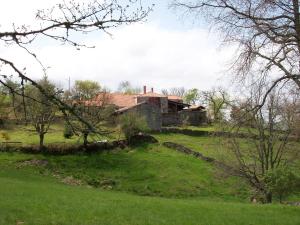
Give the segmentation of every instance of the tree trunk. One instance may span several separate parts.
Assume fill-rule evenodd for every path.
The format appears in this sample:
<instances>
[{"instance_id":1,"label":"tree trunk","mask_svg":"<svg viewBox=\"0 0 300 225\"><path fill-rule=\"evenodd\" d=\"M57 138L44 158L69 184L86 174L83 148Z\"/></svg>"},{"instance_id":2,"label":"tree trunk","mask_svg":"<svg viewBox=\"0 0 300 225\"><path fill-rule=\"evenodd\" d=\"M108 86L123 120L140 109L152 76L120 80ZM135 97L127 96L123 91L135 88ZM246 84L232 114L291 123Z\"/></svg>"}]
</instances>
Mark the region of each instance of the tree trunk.
<instances>
[{"instance_id":1,"label":"tree trunk","mask_svg":"<svg viewBox=\"0 0 300 225\"><path fill-rule=\"evenodd\" d=\"M87 147L88 141L88 133L84 133L83 135L83 139L84 143L83 142L84 147Z\"/></svg>"},{"instance_id":2,"label":"tree trunk","mask_svg":"<svg viewBox=\"0 0 300 225\"><path fill-rule=\"evenodd\" d=\"M271 192L267 192L265 195L265 199L266 203L272 203L272 193Z\"/></svg>"},{"instance_id":3,"label":"tree trunk","mask_svg":"<svg viewBox=\"0 0 300 225\"><path fill-rule=\"evenodd\" d=\"M39 147L41 151L44 147L44 133L40 133L39 137L40 137Z\"/></svg>"}]
</instances>

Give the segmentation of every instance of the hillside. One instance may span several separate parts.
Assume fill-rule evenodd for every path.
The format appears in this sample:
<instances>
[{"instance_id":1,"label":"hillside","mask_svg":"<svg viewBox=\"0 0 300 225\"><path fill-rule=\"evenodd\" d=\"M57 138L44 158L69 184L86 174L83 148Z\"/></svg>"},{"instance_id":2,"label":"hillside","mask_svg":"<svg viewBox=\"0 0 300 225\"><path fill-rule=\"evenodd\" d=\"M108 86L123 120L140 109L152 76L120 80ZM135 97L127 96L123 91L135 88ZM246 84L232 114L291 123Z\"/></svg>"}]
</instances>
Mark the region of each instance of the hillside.
<instances>
[{"instance_id":1,"label":"hillside","mask_svg":"<svg viewBox=\"0 0 300 225\"><path fill-rule=\"evenodd\" d=\"M243 180L237 177L232 177L207 162L162 146L163 141L171 141L184 145L207 156L219 159L226 156L226 146L222 146L221 138L205 136L201 137L169 133L153 134L160 142L155 144L145 144L111 151L97 152L88 154L82 153L60 156L36 154L10 153L0 152L0 224L72 224L176 224L219 225L262 224L299 224L300 218L300 208L276 204L268 205L250 204L251 191ZM11 140L20 140L22 136L25 144L34 144L36 140L21 131L11 130L10 134ZM55 127L50 134L49 142L56 140L63 141L61 127ZM288 200L299 201L299 195L291 195ZM68 141L76 144L76 138Z\"/></svg>"},{"instance_id":2,"label":"hillside","mask_svg":"<svg viewBox=\"0 0 300 225\"><path fill-rule=\"evenodd\" d=\"M147 224L202 225L235 225L257 224L264 225L299 224L300 218L300 208L280 205L257 205L242 203L221 201L208 198L199 199L187 199L152 197L145 197L113 191L104 191L103 189L95 188L86 185L78 186L73 186L61 183L58 179L44 174L36 168L31 166L16 166L16 161L32 158L32 156L14 154L10 155L1 154L0 187L0 224L6 225L15 224L73 224L103 224L107 225L112 224L116 225L137 224L142 225ZM185 179L177 176L177 180ZM145 179L144 184L148 183Z\"/></svg>"}]
</instances>

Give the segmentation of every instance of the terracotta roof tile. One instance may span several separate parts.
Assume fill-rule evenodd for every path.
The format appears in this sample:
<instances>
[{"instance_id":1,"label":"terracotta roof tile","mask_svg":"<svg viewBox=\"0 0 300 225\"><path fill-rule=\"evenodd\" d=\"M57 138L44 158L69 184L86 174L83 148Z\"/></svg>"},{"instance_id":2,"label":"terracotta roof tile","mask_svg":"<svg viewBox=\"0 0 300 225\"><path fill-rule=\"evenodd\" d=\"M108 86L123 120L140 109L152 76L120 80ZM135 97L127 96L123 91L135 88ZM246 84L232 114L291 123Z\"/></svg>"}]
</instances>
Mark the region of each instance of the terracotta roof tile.
<instances>
[{"instance_id":1,"label":"terracotta roof tile","mask_svg":"<svg viewBox=\"0 0 300 225\"><path fill-rule=\"evenodd\" d=\"M182 97L181 97L174 95L168 95L168 99L171 100L175 101L178 100L183 100Z\"/></svg>"},{"instance_id":2,"label":"terracotta roof tile","mask_svg":"<svg viewBox=\"0 0 300 225\"><path fill-rule=\"evenodd\" d=\"M148 92L145 94L141 94L137 96L153 97L168 97L165 95L160 94L156 93Z\"/></svg>"},{"instance_id":3,"label":"terracotta roof tile","mask_svg":"<svg viewBox=\"0 0 300 225\"><path fill-rule=\"evenodd\" d=\"M136 97L137 99L137 95L126 94L120 93L99 93L95 99L91 101L89 101L89 105L99 106L103 104L104 100L105 102L105 104L110 104L115 105L120 108L126 107L130 107L136 105L137 102Z\"/></svg>"}]
</instances>

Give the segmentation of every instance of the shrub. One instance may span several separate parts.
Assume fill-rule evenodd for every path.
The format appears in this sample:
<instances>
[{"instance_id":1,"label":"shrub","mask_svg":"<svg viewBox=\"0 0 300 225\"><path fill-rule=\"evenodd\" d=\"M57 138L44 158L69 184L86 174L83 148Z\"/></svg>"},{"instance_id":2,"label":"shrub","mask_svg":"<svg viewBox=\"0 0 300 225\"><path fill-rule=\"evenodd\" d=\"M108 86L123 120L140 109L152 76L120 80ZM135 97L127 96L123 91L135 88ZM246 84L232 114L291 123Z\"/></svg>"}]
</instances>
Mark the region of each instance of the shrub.
<instances>
[{"instance_id":1,"label":"shrub","mask_svg":"<svg viewBox=\"0 0 300 225\"><path fill-rule=\"evenodd\" d=\"M4 132L1 132L0 134L2 138L6 141L9 141L10 139L10 135L9 137L8 133Z\"/></svg>"},{"instance_id":2,"label":"shrub","mask_svg":"<svg viewBox=\"0 0 300 225\"><path fill-rule=\"evenodd\" d=\"M65 123L64 127L64 131L63 135L65 138L70 139L74 134L72 129L69 123Z\"/></svg>"},{"instance_id":3,"label":"shrub","mask_svg":"<svg viewBox=\"0 0 300 225\"><path fill-rule=\"evenodd\" d=\"M130 112L122 115L120 119L120 124L121 130L124 134L127 141L130 143L132 137L140 133L141 132L147 132L149 129L145 118L136 113Z\"/></svg>"},{"instance_id":4,"label":"shrub","mask_svg":"<svg viewBox=\"0 0 300 225\"><path fill-rule=\"evenodd\" d=\"M279 197L280 202L282 202L282 199L288 195L292 193L300 190L299 183L300 185L300 180L290 169L285 167L286 168L278 168L270 172L266 175L265 180L267 186L270 192Z\"/></svg>"}]
</instances>

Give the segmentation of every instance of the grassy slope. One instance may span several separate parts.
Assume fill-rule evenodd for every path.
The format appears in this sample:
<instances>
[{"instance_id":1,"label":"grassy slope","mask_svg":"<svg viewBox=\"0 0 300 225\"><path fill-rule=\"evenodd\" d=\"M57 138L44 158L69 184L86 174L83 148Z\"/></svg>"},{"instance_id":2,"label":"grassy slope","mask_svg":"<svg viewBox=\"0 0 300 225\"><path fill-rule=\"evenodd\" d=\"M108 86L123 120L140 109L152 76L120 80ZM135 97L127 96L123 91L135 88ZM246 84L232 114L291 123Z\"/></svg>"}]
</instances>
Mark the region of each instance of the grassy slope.
<instances>
[{"instance_id":1,"label":"grassy slope","mask_svg":"<svg viewBox=\"0 0 300 225\"><path fill-rule=\"evenodd\" d=\"M224 178L208 163L166 148L158 144L143 146L107 153L98 153L87 155L48 156L11 153L0 153L0 163L7 165L9 161L12 167L18 167L21 160L36 159L45 159L50 163L45 167L34 168L45 175L50 174L57 174L63 177L71 177L84 181L84 183L103 188L110 186L110 189L143 195L184 198L185 197L197 197L224 200L242 201L248 198L244 187L237 178ZM104 185L107 181L114 184Z\"/></svg>"},{"instance_id":2,"label":"grassy slope","mask_svg":"<svg viewBox=\"0 0 300 225\"><path fill-rule=\"evenodd\" d=\"M160 224L171 225L247 225L253 224L266 225L295 225L299 224L300 218L300 208L277 205L253 205L238 203L225 203L209 201L174 199L167 199L156 197L142 197L116 192L101 191L98 189L92 189L85 187L73 187L58 183L54 179L36 174L30 168L19 170L14 169L10 167L2 168L0 174L0 224L6 225L15 224L18 222L26 222L23 224L37 225L58 224L62 225L67 224L77 225L75 224L132 225Z\"/></svg>"},{"instance_id":3,"label":"grassy slope","mask_svg":"<svg viewBox=\"0 0 300 225\"><path fill-rule=\"evenodd\" d=\"M210 164L166 148L158 144L136 147L110 153L97 153L89 155L49 156L12 153L0 153L0 224L14 224L18 221L24 221L28 224L146 224L219 224L269 224L300 224L300 212L298 208L277 205L267 206L242 204L237 202L244 201L249 197L242 182L235 178L223 178ZM177 134L160 134L155 136L161 141L172 141L183 144L210 156L219 156L221 152L225 153L224 148L220 148L220 139L209 137L194 137ZM50 176L55 173L63 177L71 176L82 181L86 184L92 184L100 188L92 188L88 186L73 187L62 184L56 179ZM18 169L19 161L29 159L47 159L50 163L45 167L24 166ZM23 130L13 129L11 133L12 138L22 140L26 143L36 143L35 135L24 134ZM64 141L61 128L54 126L52 131L48 136L48 142L59 142ZM113 180L112 191L103 191L102 181ZM130 194L153 196L151 198L135 196ZM158 197L172 197L172 200ZM75 142L76 138L69 141ZM121 193L126 192L131 194Z\"/></svg>"}]
</instances>

